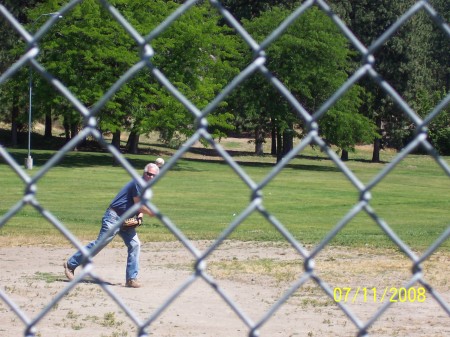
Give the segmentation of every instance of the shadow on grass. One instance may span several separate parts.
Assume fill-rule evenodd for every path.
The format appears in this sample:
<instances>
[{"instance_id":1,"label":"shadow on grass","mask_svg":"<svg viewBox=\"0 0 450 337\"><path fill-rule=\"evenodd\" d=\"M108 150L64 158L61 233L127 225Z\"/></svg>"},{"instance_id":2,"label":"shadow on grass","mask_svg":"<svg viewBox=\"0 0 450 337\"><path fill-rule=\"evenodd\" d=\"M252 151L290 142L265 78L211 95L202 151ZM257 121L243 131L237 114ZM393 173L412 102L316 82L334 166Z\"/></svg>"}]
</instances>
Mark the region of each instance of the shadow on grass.
<instances>
[{"instance_id":1,"label":"shadow on grass","mask_svg":"<svg viewBox=\"0 0 450 337\"><path fill-rule=\"evenodd\" d=\"M77 168L98 166L111 167L116 167L120 166L110 152L94 152L72 151L65 154L55 167ZM221 165L229 165L224 160L220 160L219 155L216 155L218 159L194 158L183 158L170 169L172 171L197 171L197 169L187 163L207 163ZM124 154L125 159L138 171L144 168L146 164L153 161L156 156L143 153L136 155L130 155ZM302 170L317 171L339 172L340 171L336 166L328 165L294 164L290 163L285 166L286 168ZM31 153L34 167L42 167L57 153L54 151L49 151L39 150ZM273 163L256 162L237 159L236 163L242 167L270 168L275 166L275 159ZM8 149L8 153L14 158L18 165L23 166L27 155L27 150ZM0 164L5 163L2 157L0 159Z\"/></svg>"},{"instance_id":2,"label":"shadow on grass","mask_svg":"<svg viewBox=\"0 0 450 337\"><path fill-rule=\"evenodd\" d=\"M339 172L341 171L337 167L318 165L291 164L288 164L284 167L293 169L315 171ZM235 160L235 162L245 169L245 167L266 168L271 168L275 166L275 163L267 163L247 161L239 160ZM214 163L220 165L228 165L228 163L224 161L213 160L209 159L200 159L184 158L183 160L187 162L193 162Z\"/></svg>"},{"instance_id":3,"label":"shadow on grass","mask_svg":"<svg viewBox=\"0 0 450 337\"><path fill-rule=\"evenodd\" d=\"M72 168L81 167L100 166L111 167L120 165L111 154L96 141L88 141L85 146L81 146L76 150L66 153L56 165L60 167L68 167ZM40 167L47 163L65 143L65 138L55 136L50 140L46 140L42 135L32 133L32 144L33 144L31 153L33 160L33 166ZM153 161L156 157L161 156L167 158L171 156L174 150L163 144L154 144L140 143L141 149L138 154L130 154L122 153L127 161L138 170L144 168L146 164ZM190 148L188 152L200 156L204 158L184 158L172 167L170 171L195 171L196 169L189 165L184 165L181 163L194 162L213 163L227 165L216 150L211 148ZM339 172L340 171L333 163L331 166L331 159L326 156L315 156L299 155L295 158L313 161L325 161L330 163L325 165L297 164L287 163L286 168L302 170L317 171ZM276 162L276 158L272 156L274 162L266 162L241 159L242 157L255 158L259 157L252 152L235 150L226 150L231 157L236 158L236 163L243 167L252 167L269 168L275 166ZM20 166L24 166L24 161L28 154L27 149L27 136L24 132L19 135L20 142L17 148L9 148L8 152L16 161ZM5 144L5 130L0 130L0 145ZM349 160L370 163L370 160L358 159ZM0 164L4 161L0 157Z\"/></svg>"},{"instance_id":4,"label":"shadow on grass","mask_svg":"<svg viewBox=\"0 0 450 337\"><path fill-rule=\"evenodd\" d=\"M190 148L190 152L195 154L202 155L210 157L220 157L219 153L215 149L207 148ZM260 157L253 152L233 150L227 150L227 153L232 157ZM305 159L315 161L313 160L322 161L332 161L327 155L319 156L312 156L300 154L295 157L301 159ZM372 161L367 159L357 158L347 160L350 162L355 162L372 163ZM274 163L276 159L274 155L269 155L274 158ZM381 161L378 163L386 163L388 162Z\"/></svg>"}]
</instances>

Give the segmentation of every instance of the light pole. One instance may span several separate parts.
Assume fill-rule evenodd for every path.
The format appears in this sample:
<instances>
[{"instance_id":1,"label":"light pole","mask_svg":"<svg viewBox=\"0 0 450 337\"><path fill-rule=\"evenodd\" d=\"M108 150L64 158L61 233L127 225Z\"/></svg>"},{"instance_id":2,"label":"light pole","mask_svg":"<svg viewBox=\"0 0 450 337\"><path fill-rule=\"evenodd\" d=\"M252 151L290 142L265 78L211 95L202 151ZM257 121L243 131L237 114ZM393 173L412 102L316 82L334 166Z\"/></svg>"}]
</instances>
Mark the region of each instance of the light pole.
<instances>
[{"instance_id":1,"label":"light pole","mask_svg":"<svg viewBox=\"0 0 450 337\"><path fill-rule=\"evenodd\" d=\"M32 69L30 64L29 75L29 103L28 126L28 156L25 160L25 165L26 169L30 169L30 171L33 167L33 159L31 156L31 139L32 117L32 89L33 85L32 80ZM38 17L32 22L31 30L34 31L34 27L36 23L41 17L48 16L57 16L60 18L62 18L58 11L53 13L48 13L42 14Z\"/></svg>"}]
</instances>

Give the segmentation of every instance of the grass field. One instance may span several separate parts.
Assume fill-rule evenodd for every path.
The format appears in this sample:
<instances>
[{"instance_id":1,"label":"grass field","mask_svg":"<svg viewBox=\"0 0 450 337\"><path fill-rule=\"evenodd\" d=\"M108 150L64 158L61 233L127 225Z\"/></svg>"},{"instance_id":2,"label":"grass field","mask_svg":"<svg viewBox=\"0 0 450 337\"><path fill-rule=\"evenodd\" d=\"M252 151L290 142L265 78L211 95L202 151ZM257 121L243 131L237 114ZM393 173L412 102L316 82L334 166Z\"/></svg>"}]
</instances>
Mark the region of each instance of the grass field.
<instances>
[{"instance_id":1,"label":"grass field","mask_svg":"<svg viewBox=\"0 0 450 337\"><path fill-rule=\"evenodd\" d=\"M217 238L248 205L251 198L251 190L232 169L217 157L191 152L173 166L153 188L154 195L153 202L189 239L206 240ZM308 149L288 164L263 190L263 204L267 211L286 227L293 236L303 244L317 244L349 212L359 199L357 190L331 160L318 150ZM424 250L441 235L449 225L450 213L450 179L430 156L410 155L402 162L372 190L371 206L401 239L416 250ZM60 163L44 175L37 183L37 199L41 206L52 214L80 239L89 240L96 236L104 210L118 191L130 178L123 168L113 165L112 157L107 152L69 152ZM17 245L34 243L60 245L68 243L67 239L32 207L28 205L0 228L0 244L5 245ZM336 236L330 244L346 246L394 247L392 242L381 229L365 212L354 217ZM252 213L231 234L229 238L246 241L281 241L284 237L259 213ZM224 140L222 144L256 184L260 183L273 168L274 158L270 156L256 157L245 151L237 152L238 145L235 140ZM7 164L0 161L0 216L4 214L23 197L25 185ZM387 163L373 164L368 161L371 154L369 150L359 149L346 164L364 185L369 183ZM177 238L156 218L145 218L145 225L139 229L141 241L169 241ZM29 173L33 176L55 151L33 151L34 167ZM155 159L156 155L125 155L139 173L146 163ZM27 153L24 149L7 149L21 166ZM395 152L382 152L382 160L388 162L395 156ZM440 248L448 250L450 246L448 239ZM163 156L167 161L171 154L165 148Z\"/></svg>"},{"instance_id":2,"label":"grass field","mask_svg":"<svg viewBox=\"0 0 450 337\"><path fill-rule=\"evenodd\" d=\"M216 292L220 288L249 317L262 318L285 293L306 274L304 260L264 216L255 212L241 222L225 241L202 261L208 277L202 280L196 268L199 262L157 218L145 218L145 225L138 229L142 244L139 280L145 286L130 291L124 284L122 269L126 264L127 254L121 239L116 239L93 260L92 270L131 311L145 318L157 311L163 312L151 326L153 336L198 336L203 335L230 336L248 334L247 329ZM314 257L314 275L334 289L352 289L352 300L345 303L360 320L367 321L385 304L384 295L372 296L376 291L403 289L415 277L420 276L445 303L449 303L448 267L450 244L448 239L420 265L420 272L415 272L413 261L399 250L377 224L366 213L360 212ZM199 251L205 252L213 243L248 206L253 190L219 157L210 152L196 148L186 154L164 173L154 186L152 202ZM341 171L320 151L308 148L293 160L262 189L262 204L269 214L310 251L343 219L359 200L359 193ZM0 239L4 292L17 306L30 313L42 312L44 303L50 304L58 293L70 286L63 274L62 264L75 250L67 238L29 204L0 227ZM431 157L410 155L372 189L370 205L400 238L420 255L449 228L450 180ZM43 210L57 219L83 243L96 237L104 211L118 191L130 178L123 168L114 165L110 154L98 152L73 151L37 181L36 199ZM104 291L87 275L64 295L37 326L37 335L80 336L126 336L137 333L136 326ZM261 328L261 336L356 336L356 326L311 278L292 294ZM370 336L447 336L448 312L419 281L407 290L421 292L423 300L392 304L368 329ZM275 159L271 156L256 157L250 154L246 141L231 139L220 142L255 184L262 182L272 170ZM4 222L4 215L23 199L26 186L14 171L0 159L0 222ZM370 149L360 148L346 164L363 184L369 184L396 154L390 151L382 152L382 164L370 164ZM159 144L141 144L146 154L125 156L138 172L158 155L170 160L171 150ZM20 335L24 330L24 322L8 309L1 308L0 330L9 335ZM35 167L26 173L36 175L55 152L35 150L33 154ZM8 153L22 166L27 153L25 149L8 149ZM178 292L194 274L199 279L182 292ZM360 288L369 290L368 298L355 296ZM162 310L162 303L176 296L175 300ZM210 277L215 281L210 285L202 282Z\"/></svg>"}]
</instances>

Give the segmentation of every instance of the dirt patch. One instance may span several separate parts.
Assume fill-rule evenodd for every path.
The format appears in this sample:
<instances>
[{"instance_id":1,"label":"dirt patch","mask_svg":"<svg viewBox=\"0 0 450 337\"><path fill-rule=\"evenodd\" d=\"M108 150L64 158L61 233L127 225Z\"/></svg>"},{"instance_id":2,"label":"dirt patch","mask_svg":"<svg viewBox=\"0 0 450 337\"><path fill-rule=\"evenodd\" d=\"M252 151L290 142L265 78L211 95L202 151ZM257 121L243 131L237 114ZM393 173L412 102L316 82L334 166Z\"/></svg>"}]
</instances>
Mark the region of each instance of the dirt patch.
<instances>
[{"instance_id":1,"label":"dirt patch","mask_svg":"<svg viewBox=\"0 0 450 337\"><path fill-rule=\"evenodd\" d=\"M411 261L398 252L365 248L356 250L328 247L316 256L313 274L317 280L306 277L303 258L292 247L282 244L229 242L222 244L206 258L204 268L195 273L196 258L180 243L147 243L142 246L140 280L144 285L140 289L124 288L126 249L118 244L106 247L94 260L92 274L73 286L64 277L62 263L74 249L55 247L9 247L0 249L1 265L0 336L24 336L25 323L37 319L36 336L96 336L103 337L126 336L139 336L137 325L150 322L147 332L152 336L249 336L251 327L258 325L259 336L357 336L357 325L364 326L411 278ZM421 293L422 285L415 282L410 291L389 306L368 329L369 336L449 336L450 316L429 292ZM424 279L430 283L448 307L450 300L448 273L450 253L441 251L424 263ZM350 314L350 319L332 298L328 297L318 283L330 290ZM212 242L193 242L198 255L206 251ZM93 275L104 281L103 286L92 280ZM385 300L381 304L381 298L386 288ZM17 313L12 310L7 301L11 302ZM83 272L77 269L76 276ZM49 304L61 296L59 301Z\"/></svg>"}]
</instances>

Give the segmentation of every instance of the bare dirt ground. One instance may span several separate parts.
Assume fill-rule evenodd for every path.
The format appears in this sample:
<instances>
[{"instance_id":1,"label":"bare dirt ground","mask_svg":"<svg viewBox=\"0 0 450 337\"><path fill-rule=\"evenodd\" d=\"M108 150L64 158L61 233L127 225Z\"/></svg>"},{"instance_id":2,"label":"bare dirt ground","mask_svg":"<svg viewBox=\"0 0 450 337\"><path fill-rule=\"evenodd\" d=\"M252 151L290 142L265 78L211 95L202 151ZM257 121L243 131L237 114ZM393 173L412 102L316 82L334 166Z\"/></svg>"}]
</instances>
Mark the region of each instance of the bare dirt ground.
<instances>
[{"instance_id":1,"label":"bare dirt ground","mask_svg":"<svg viewBox=\"0 0 450 337\"><path fill-rule=\"evenodd\" d=\"M355 250L329 246L315 257L315 272L338 296L342 290L340 302L351 312L352 320L339 307L313 280L308 280L300 287L274 312L267 314L285 293L304 275L303 260L293 248L285 244L225 242L206 259L205 273L217 283L212 285L202 278L193 278L194 257L178 242L144 243L142 247L140 281L144 287L137 289L124 288L124 272L126 260L126 249L116 240L95 258L92 271L106 283L106 290L88 277L73 287L64 277L62 263L74 250L66 247L14 247L0 248L1 277L0 284L0 336L24 336L25 324L6 303L5 298L9 299L26 320L38 319L36 336L88 336L92 337L139 336L136 324L151 318L151 323L147 331L150 336L212 336L216 337L249 336L250 326L263 320L259 330L259 336L357 336L357 325L367 323L391 298L396 291L403 296L389 306L368 329L369 336L427 336L442 337L450 335L450 316L428 292L422 293L421 284L416 283L407 293L399 290L411 277L411 261L399 252L366 248ZM424 265L424 278L437 291L448 307L450 303L449 252L437 252ZM212 242L193 242L199 251L205 251ZM66 294L41 317L41 312L62 293ZM238 308L237 313L224 299ZM131 319L118 303L126 307ZM351 288L345 300L346 288ZM170 304L170 298L180 291ZM380 303L385 290L385 299Z\"/></svg>"}]
</instances>

